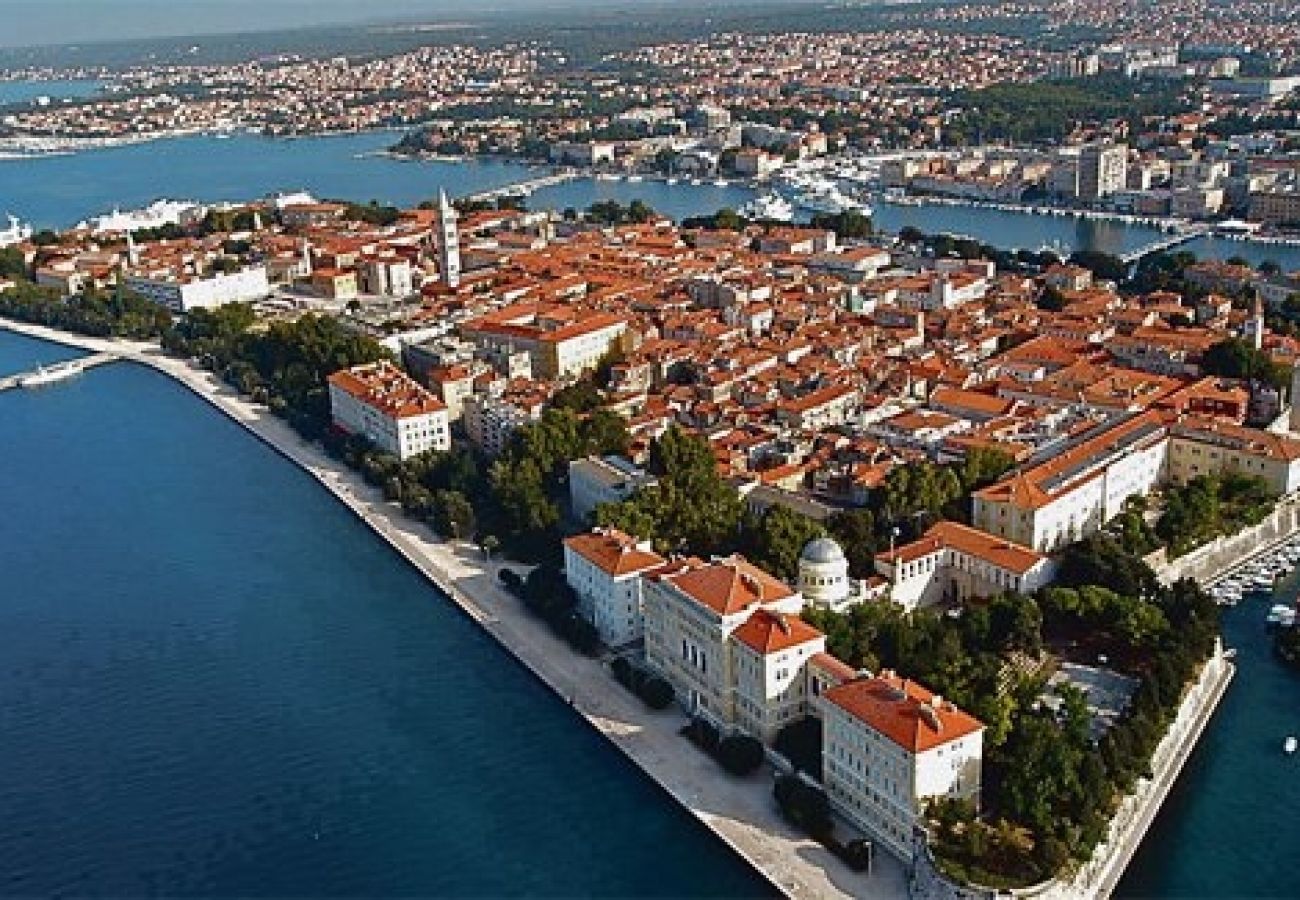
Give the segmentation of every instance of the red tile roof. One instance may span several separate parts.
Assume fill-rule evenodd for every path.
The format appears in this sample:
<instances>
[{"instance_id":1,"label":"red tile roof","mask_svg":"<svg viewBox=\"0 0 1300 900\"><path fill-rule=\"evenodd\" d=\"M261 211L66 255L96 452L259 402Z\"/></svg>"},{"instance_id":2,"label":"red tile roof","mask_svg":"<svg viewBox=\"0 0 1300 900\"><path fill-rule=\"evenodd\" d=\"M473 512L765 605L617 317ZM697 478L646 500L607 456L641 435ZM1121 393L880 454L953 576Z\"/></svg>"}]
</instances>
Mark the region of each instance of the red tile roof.
<instances>
[{"instance_id":1,"label":"red tile roof","mask_svg":"<svg viewBox=\"0 0 1300 900\"><path fill-rule=\"evenodd\" d=\"M980 731L985 727L981 722L917 683L886 672L875 678L855 680L826 690L822 695L825 699L911 753L920 753Z\"/></svg>"},{"instance_id":2,"label":"red tile roof","mask_svg":"<svg viewBox=\"0 0 1300 900\"><path fill-rule=\"evenodd\" d=\"M661 566L665 562L664 558L650 550L642 549L635 538L615 529L599 529L565 539L565 545L601 570L614 577L632 574Z\"/></svg>"},{"instance_id":3,"label":"red tile roof","mask_svg":"<svg viewBox=\"0 0 1300 900\"><path fill-rule=\"evenodd\" d=\"M768 655L784 651L803 644L823 639L824 635L819 630L804 622L799 617L759 609L732 633L735 638L759 654Z\"/></svg>"}]
</instances>

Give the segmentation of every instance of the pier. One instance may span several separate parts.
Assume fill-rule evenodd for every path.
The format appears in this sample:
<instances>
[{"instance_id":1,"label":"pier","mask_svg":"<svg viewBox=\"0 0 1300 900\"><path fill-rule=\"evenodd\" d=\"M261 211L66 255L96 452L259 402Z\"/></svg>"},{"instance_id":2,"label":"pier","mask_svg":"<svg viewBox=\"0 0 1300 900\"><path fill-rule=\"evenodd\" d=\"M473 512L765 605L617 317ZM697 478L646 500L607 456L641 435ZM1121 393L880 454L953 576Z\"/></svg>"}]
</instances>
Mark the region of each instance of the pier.
<instances>
[{"instance_id":1,"label":"pier","mask_svg":"<svg viewBox=\"0 0 1300 900\"><path fill-rule=\"evenodd\" d=\"M576 180L584 176L580 171L569 169L512 183L496 188L467 195L464 199L472 201L489 201L511 197L523 197L532 194L535 190Z\"/></svg>"},{"instance_id":2,"label":"pier","mask_svg":"<svg viewBox=\"0 0 1300 900\"><path fill-rule=\"evenodd\" d=\"M79 364L80 371L82 371L119 360L119 355L112 352L100 352L89 356L65 362L74 362ZM36 375L39 370L31 371L0 377L0 393L20 387L23 380L31 376Z\"/></svg>"}]
</instances>

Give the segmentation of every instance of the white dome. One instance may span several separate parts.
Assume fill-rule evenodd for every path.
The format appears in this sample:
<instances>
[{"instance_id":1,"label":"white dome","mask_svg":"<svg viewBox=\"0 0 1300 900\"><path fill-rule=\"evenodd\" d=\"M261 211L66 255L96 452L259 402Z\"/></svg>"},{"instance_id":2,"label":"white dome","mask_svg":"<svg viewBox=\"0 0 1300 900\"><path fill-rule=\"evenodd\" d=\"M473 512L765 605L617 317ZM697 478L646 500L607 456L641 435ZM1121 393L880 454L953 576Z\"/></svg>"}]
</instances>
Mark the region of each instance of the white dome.
<instances>
[{"instance_id":1,"label":"white dome","mask_svg":"<svg viewBox=\"0 0 1300 900\"><path fill-rule=\"evenodd\" d=\"M821 565L834 564L845 562L846 558L840 545L832 539L823 537L809 542L802 551L800 559L804 562Z\"/></svg>"}]
</instances>

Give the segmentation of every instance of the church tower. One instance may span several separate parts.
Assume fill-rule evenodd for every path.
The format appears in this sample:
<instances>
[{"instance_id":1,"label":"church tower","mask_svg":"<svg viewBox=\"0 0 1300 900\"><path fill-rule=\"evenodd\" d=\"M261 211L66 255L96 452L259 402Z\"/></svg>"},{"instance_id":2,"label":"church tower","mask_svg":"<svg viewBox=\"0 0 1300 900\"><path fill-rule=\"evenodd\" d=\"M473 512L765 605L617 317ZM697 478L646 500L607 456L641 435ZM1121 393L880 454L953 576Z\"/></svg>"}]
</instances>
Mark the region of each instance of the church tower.
<instances>
[{"instance_id":1,"label":"church tower","mask_svg":"<svg viewBox=\"0 0 1300 900\"><path fill-rule=\"evenodd\" d=\"M444 190L440 190L437 213L439 249L440 253L439 262L443 283L452 289L460 284L461 269L457 215L455 208L449 202Z\"/></svg>"},{"instance_id":2,"label":"church tower","mask_svg":"<svg viewBox=\"0 0 1300 900\"><path fill-rule=\"evenodd\" d=\"M1260 293L1256 290L1250 316L1247 320L1244 327L1244 337L1256 351L1262 350L1265 325L1265 321L1263 301Z\"/></svg>"}]
</instances>

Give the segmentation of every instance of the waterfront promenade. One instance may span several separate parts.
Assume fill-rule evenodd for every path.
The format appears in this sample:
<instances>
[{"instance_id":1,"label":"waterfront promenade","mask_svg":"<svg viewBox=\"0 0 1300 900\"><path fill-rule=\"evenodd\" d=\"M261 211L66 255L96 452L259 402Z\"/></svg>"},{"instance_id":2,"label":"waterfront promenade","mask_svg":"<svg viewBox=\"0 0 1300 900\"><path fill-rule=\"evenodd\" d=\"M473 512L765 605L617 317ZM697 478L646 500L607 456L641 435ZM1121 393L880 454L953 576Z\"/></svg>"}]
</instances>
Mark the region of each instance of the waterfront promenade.
<instances>
[{"instance_id":1,"label":"waterfront promenade","mask_svg":"<svg viewBox=\"0 0 1300 900\"><path fill-rule=\"evenodd\" d=\"M156 345L81 337L38 326L0 321L1 328L93 352L111 352L126 360L146 365L178 381L311 475L415 567L666 790L769 879L784 895L797 898L906 898L906 879L901 862L880 853L870 875L853 873L816 842L792 829L780 816L771 795L771 780L766 774L740 780L730 776L676 733L685 720L677 711L653 712L617 684L600 662L576 654L498 586L499 561L486 561L478 550L466 544L438 542L424 526L410 520L358 476L305 441L266 409L244 399L206 370L163 354Z\"/></svg>"}]
</instances>

